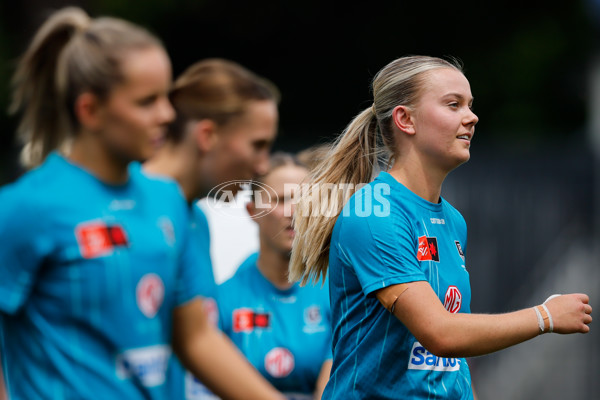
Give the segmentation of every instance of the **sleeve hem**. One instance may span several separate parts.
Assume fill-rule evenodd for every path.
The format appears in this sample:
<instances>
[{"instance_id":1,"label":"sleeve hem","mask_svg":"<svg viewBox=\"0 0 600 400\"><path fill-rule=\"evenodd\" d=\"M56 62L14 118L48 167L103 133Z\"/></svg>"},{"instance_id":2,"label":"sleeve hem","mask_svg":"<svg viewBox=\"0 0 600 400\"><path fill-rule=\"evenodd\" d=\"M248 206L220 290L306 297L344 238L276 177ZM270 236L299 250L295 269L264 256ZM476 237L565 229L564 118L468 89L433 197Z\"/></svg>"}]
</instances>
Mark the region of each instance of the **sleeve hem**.
<instances>
[{"instance_id":1,"label":"sleeve hem","mask_svg":"<svg viewBox=\"0 0 600 400\"><path fill-rule=\"evenodd\" d=\"M364 287L363 288L363 292L366 296L370 294L377 290L394 285L399 284L412 282L419 281L427 281L422 274L410 274L412 275L395 276L390 278L380 279Z\"/></svg>"}]
</instances>

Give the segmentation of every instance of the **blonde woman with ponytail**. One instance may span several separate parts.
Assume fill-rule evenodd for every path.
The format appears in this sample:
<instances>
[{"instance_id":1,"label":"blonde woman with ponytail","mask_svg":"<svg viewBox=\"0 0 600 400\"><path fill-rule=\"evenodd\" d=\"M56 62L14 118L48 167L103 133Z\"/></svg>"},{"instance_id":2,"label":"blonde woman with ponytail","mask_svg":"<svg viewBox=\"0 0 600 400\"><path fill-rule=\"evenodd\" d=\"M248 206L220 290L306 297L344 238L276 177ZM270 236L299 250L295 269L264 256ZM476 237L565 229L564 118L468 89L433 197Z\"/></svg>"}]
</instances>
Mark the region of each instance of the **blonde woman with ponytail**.
<instances>
[{"instance_id":1,"label":"blonde woman with ponytail","mask_svg":"<svg viewBox=\"0 0 600 400\"><path fill-rule=\"evenodd\" d=\"M14 75L12 111L21 115L19 132L25 143L23 159L31 170L16 182L0 189L0 346L8 399L169 399L166 370L172 347L188 360L188 367L216 393L226 398L272 399L281 397L208 322L204 313L198 313L202 283L196 272L198 257L189 241L189 209L177 184L172 180L151 178L142 172L139 162L152 157L164 140L166 128L175 114L167 96L171 86L171 63L159 40L142 28L122 20L108 17L92 19L79 8L66 8L56 12L40 27L22 58Z\"/></svg>"},{"instance_id":2,"label":"blonde woman with ponytail","mask_svg":"<svg viewBox=\"0 0 600 400\"><path fill-rule=\"evenodd\" d=\"M488 354L533 338L543 333L587 333L592 319L588 296L584 294L553 295L540 305L501 315L470 314L470 278L465 260L467 245L466 224L461 214L441 197L442 184L448 173L469 159L471 143L478 118L472 111L473 99L469 84L458 63L427 56L410 56L394 60L377 73L372 84L374 103L353 120L315 171L296 208L294 227L296 231L290 266L290 280L318 280L328 275L333 325L333 363L331 376L322 397L329 399L472 399L471 377L465 357ZM381 164L388 167L376 175Z\"/></svg>"}]
</instances>

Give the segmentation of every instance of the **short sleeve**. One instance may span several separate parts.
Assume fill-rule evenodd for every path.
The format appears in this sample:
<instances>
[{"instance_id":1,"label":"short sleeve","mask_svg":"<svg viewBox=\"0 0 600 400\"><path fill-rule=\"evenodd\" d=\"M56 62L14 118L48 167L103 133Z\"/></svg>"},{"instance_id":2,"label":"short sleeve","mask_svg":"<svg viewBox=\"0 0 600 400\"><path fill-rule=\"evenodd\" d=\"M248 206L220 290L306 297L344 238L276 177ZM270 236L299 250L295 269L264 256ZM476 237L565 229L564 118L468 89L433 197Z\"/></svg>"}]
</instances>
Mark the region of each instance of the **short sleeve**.
<instances>
[{"instance_id":1,"label":"short sleeve","mask_svg":"<svg viewBox=\"0 0 600 400\"><path fill-rule=\"evenodd\" d=\"M231 294L229 280L217 286L217 300L219 316L219 328L229 337L232 333L231 308L229 301Z\"/></svg>"},{"instance_id":2,"label":"short sleeve","mask_svg":"<svg viewBox=\"0 0 600 400\"><path fill-rule=\"evenodd\" d=\"M322 305L327 326L330 327L332 326L332 322L331 309L329 297L329 283L327 278L323 286L320 288L322 293L323 298ZM332 334L331 329L328 329L328 343L324 356L323 362L333 360L332 349Z\"/></svg>"},{"instance_id":3,"label":"short sleeve","mask_svg":"<svg viewBox=\"0 0 600 400\"><path fill-rule=\"evenodd\" d=\"M185 230L181 251L179 263L179 273L177 277L176 306L182 305L188 302L194 298L202 295L203 289L201 276L198 272L199 267L199 249L192 242L192 237L188 226Z\"/></svg>"},{"instance_id":4,"label":"short sleeve","mask_svg":"<svg viewBox=\"0 0 600 400\"><path fill-rule=\"evenodd\" d=\"M408 219L402 214L394 213L385 217L380 217L373 214L369 216L350 215L341 217L341 224L337 241L332 243L337 249L342 260L353 269L360 283L363 292L366 296L375 291L392 285L416 281L425 281L426 277L420 267L416 257L417 242Z\"/></svg>"},{"instance_id":5,"label":"short sleeve","mask_svg":"<svg viewBox=\"0 0 600 400\"><path fill-rule=\"evenodd\" d=\"M175 307L180 306L199 296L203 297L203 291L205 290L204 275L199 273L203 267L208 267L202 265L205 258L201 256L201 251L200 247L194 240L195 237L192 226L193 216L189 207L178 185L174 183L170 186L174 188L173 193L173 215L177 215L178 227L179 246L178 273L176 278Z\"/></svg>"},{"instance_id":6,"label":"short sleeve","mask_svg":"<svg viewBox=\"0 0 600 400\"><path fill-rule=\"evenodd\" d=\"M46 257L51 253L53 245L52 238L46 231L44 215L33 204L21 185L14 184L3 188L0 193L0 311L10 314L16 313L27 300L35 281L38 272Z\"/></svg>"}]
</instances>

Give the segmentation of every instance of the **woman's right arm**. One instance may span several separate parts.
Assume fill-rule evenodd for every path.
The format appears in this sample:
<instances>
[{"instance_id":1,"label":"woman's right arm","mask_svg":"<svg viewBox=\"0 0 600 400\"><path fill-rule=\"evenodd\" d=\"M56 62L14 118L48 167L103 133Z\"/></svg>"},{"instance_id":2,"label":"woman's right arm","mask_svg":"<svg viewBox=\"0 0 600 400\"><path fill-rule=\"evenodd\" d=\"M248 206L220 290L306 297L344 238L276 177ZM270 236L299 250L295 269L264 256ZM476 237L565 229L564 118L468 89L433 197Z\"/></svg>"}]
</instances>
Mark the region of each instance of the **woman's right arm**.
<instances>
[{"instance_id":1,"label":"woman's right arm","mask_svg":"<svg viewBox=\"0 0 600 400\"><path fill-rule=\"evenodd\" d=\"M517 344L533 338L540 334L537 315L534 307L504 314L480 314L450 313L444 307L427 281L417 281L408 283L394 285L378 290L375 294L385 308L392 309L394 314L427 350L440 357L467 357L478 356L494 352ZM587 333L590 329L588 325L592 320L588 296L584 294L570 294L553 298L546 303L553 320L554 332L563 334L574 333Z\"/></svg>"},{"instance_id":2,"label":"woman's right arm","mask_svg":"<svg viewBox=\"0 0 600 400\"><path fill-rule=\"evenodd\" d=\"M197 298L175 308L173 314L173 348L183 365L216 394L225 399L235 399L280 400L285 399L246 359L230 340L208 321L201 299Z\"/></svg>"}]
</instances>

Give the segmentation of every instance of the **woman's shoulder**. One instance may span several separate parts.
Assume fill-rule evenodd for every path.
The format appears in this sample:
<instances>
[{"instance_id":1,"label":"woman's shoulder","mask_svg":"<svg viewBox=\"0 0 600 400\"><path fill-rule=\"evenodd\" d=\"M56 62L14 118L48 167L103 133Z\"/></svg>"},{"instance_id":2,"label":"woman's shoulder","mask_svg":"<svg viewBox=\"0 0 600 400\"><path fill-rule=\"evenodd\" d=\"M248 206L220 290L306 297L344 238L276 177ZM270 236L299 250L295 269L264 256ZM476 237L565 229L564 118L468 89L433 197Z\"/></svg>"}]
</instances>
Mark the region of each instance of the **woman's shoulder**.
<instances>
[{"instance_id":1,"label":"woman's shoulder","mask_svg":"<svg viewBox=\"0 0 600 400\"><path fill-rule=\"evenodd\" d=\"M168 176L150 173L144 170L139 162L132 162L129 166L129 172L131 177L136 183L152 190L162 191L166 190L168 194L177 193L181 193L180 186L174 178Z\"/></svg>"},{"instance_id":2,"label":"woman's shoulder","mask_svg":"<svg viewBox=\"0 0 600 400\"><path fill-rule=\"evenodd\" d=\"M466 225L465 219L458 209L457 209L451 204L444 199L442 199L442 207L443 205L445 215L450 218L456 223L463 225Z\"/></svg>"},{"instance_id":3,"label":"woman's shoulder","mask_svg":"<svg viewBox=\"0 0 600 400\"><path fill-rule=\"evenodd\" d=\"M314 298L317 302L320 301L329 304L329 287L328 278L326 277L325 281L319 280L318 282L310 281L303 286L300 286L298 292L301 296L305 296L310 298Z\"/></svg>"},{"instance_id":4,"label":"woman's shoulder","mask_svg":"<svg viewBox=\"0 0 600 400\"><path fill-rule=\"evenodd\" d=\"M138 195L142 194L142 197L156 205L160 205L160 207L171 211L176 210L176 215L181 215L186 221L194 210L189 208L186 198L180 186L176 180L171 177L149 173L143 169L139 163L135 162L130 164L129 170L131 182L136 187Z\"/></svg>"},{"instance_id":5,"label":"woman's shoulder","mask_svg":"<svg viewBox=\"0 0 600 400\"><path fill-rule=\"evenodd\" d=\"M50 155L44 163L37 167L26 172L14 181L5 185L0 188L0 192L1 202L4 208L12 202L18 204L21 210L25 206L32 204L39 206L55 197L59 197L64 196L68 181L65 177L65 172L61 166L59 161Z\"/></svg>"},{"instance_id":6,"label":"woman's shoulder","mask_svg":"<svg viewBox=\"0 0 600 400\"><path fill-rule=\"evenodd\" d=\"M256 262L258 258L258 252L256 252L247 257L240 265L237 269L233 276L232 276L220 285L224 290L230 290L236 288L240 290L243 290L248 287L248 282L253 279L257 272Z\"/></svg>"}]
</instances>

